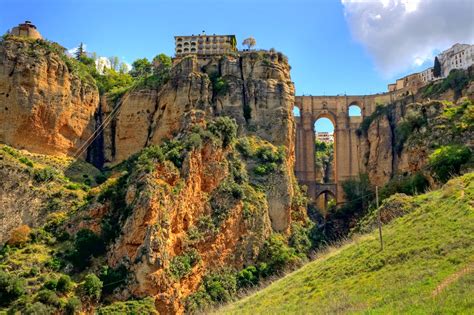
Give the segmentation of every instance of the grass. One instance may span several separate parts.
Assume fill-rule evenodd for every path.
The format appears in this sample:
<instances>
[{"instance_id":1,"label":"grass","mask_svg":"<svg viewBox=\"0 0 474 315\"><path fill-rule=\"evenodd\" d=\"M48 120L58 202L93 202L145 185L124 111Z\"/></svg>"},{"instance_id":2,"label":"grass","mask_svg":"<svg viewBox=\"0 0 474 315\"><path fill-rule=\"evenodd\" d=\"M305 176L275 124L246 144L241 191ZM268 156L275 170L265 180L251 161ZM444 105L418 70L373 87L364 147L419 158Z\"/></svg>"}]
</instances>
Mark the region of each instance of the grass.
<instances>
[{"instance_id":1,"label":"grass","mask_svg":"<svg viewBox=\"0 0 474 315\"><path fill-rule=\"evenodd\" d=\"M474 192L474 172L450 181L442 189L413 197L415 206L413 211L385 226L383 230L385 248L380 252L377 230L363 236L329 254L324 255L295 272L275 282L266 288L242 300L218 310L220 314L322 314L345 313L383 314L470 313L474 310L473 288L474 276L472 269L457 278L452 276L474 263L474 212L473 208ZM449 278L454 278L436 297L433 293L439 285L447 282Z\"/></svg>"}]
</instances>

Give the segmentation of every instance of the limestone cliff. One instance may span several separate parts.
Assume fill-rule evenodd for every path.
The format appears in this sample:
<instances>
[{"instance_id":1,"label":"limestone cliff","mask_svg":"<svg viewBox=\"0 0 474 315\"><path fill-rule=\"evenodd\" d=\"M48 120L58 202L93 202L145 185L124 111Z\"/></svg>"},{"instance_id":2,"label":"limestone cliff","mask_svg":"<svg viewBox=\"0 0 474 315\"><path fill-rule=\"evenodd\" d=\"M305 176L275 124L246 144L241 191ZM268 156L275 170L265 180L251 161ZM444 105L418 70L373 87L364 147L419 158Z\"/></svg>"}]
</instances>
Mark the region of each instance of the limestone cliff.
<instances>
[{"instance_id":1,"label":"limestone cliff","mask_svg":"<svg viewBox=\"0 0 474 315\"><path fill-rule=\"evenodd\" d=\"M126 94L118 103L121 104L120 111L113 124L113 131L109 132L106 141L105 154L109 162L117 163L150 144L159 144L164 138L168 138L181 128L183 115L195 109L203 110L209 117L218 116L231 116L238 122L240 134L255 134L277 145L284 145L291 151L294 146L294 130L291 110L294 102L294 87L290 77L290 68L285 57L281 53L261 52L245 52L238 55L219 56L211 58L201 58L190 56L176 61L169 80L165 85L155 89L137 88ZM104 109L105 116L112 111L114 104L108 104ZM293 157L293 152L289 152L289 157ZM220 86L215 82L219 80Z\"/></svg>"},{"instance_id":2,"label":"limestone cliff","mask_svg":"<svg viewBox=\"0 0 474 315\"><path fill-rule=\"evenodd\" d=\"M359 153L362 158L363 171L367 173L372 183L383 187L395 174L408 174L424 170L429 155L436 147L457 143L464 144L474 148L473 115L474 106L470 98L463 98L456 102L423 100L412 103L410 99L401 100L380 108L368 119L370 123L366 130L361 130L361 136L359 140Z\"/></svg>"},{"instance_id":3,"label":"limestone cliff","mask_svg":"<svg viewBox=\"0 0 474 315\"><path fill-rule=\"evenodd\" d=\"M9 36L0 42L0 142L33 152L56 155L73 155L95 129L94 115L99 101L99 93L93 81L81 79L79 75L74 73L64 54L64 49L58 45L41 39L35 40Z\"/></svg>"}]
</instances>

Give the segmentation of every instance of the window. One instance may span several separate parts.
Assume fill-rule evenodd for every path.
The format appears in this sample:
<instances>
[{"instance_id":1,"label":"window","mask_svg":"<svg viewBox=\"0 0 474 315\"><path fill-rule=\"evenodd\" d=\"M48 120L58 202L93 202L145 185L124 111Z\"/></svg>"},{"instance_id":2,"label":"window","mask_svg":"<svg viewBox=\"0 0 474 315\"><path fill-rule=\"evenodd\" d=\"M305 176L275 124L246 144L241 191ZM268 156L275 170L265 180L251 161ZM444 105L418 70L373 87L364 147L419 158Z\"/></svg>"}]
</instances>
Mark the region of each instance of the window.
<instances>
[{"instance_id":1,"label":"window","mask_svg":"<svg viewBox=\"0 0 474 315\"><path fill-rule=\"evenodd\" d=\"M354 103L350 105L348 109L348 113L349 117L358 117L362 116L362 111L360 107L356 104Z\"/></svg>"}]
</instances>

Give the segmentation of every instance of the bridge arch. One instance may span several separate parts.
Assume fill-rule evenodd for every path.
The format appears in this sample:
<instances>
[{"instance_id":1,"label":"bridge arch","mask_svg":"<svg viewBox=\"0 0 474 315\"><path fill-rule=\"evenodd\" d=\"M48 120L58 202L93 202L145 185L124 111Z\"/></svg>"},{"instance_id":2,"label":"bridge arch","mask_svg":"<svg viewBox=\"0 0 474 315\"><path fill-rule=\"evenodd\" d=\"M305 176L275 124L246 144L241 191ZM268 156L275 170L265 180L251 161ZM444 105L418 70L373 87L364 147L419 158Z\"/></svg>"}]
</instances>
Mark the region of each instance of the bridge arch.
<instances>
[{"instance_id":1,"label":"bridge arch","mask_svg":"<svg viewBox=\"0 0 474 315\"><path fill-rule=\"evenodd\" d=\"M300 183L308 187L308 195L316 201L320 193L320 189L318 180L315 165L315 142L314 123L321 118L328 118L334 124L334 182L328 184L333 184L337 203L345 201L341 183L351 178L358 176L361 171L361 164L359 151L360 141L356 132L365 116L370 115L375 107L377 95L373 97L359 96L343 96L304 96L295 98L295 105L300 111L300 116L296 120L296 154L295 173ZM358 115L353 116L350 112L350 106L358 106Z\"/></svg>"}]
</instances>

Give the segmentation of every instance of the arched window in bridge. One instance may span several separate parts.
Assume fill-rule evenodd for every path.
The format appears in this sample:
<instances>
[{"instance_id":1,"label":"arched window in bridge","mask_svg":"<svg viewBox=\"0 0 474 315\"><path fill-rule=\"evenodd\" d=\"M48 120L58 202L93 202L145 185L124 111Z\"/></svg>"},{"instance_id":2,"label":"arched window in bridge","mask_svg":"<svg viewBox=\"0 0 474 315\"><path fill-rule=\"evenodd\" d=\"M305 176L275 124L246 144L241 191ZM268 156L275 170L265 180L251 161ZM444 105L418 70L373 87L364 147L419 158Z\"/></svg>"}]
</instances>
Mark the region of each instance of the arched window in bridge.
<instances>
[{"instance_id":1,"label":"arched window in bridge","mask_svg":"<svg viewBox=\"0 0 474 315\"><path fill-rule=\"evenodd\" d=\"M315 158L316 182L323 183L334 183L335 158L335 145L334 147L335 140L334 127L333 123L329 118L322 117L317 119L314 125L315 139Z\"/></svg>"},{"instance_id":2,"label":"arched window in bridge","mask_svg":"<svg viewBox=\"0 0 474 315\"><path fill-rule=\"evenodd\" d=\"M295 117L299 117L301 116L299 107L295 106L294 106L293 110L293 114Z\"/></svg>"},{"instance_id":3,"label":"arched window in bridge","mask_svg":"<svg viewBox=\"0 0 474 315\"><path fill-rule=\"evenodd\" d=\"M348 113L350 117L358 117L362 116L362 111L360 107L356 104L354 103L350 105L348 109Z\"/></svg>"}]
</instances>

